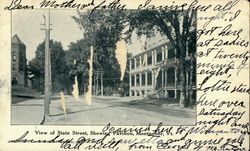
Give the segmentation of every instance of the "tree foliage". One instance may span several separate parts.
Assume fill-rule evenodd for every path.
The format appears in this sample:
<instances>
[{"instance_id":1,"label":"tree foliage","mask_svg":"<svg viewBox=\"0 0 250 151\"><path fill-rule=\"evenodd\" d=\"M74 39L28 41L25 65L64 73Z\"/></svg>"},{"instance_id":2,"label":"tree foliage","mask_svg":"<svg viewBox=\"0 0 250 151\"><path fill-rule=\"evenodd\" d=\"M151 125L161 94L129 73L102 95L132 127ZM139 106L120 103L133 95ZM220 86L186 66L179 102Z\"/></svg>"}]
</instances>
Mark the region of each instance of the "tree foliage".
<instances>
[{"instance_id":1,"label":"tree foliage","mask_svg":"<svg viewBox=\"0 0 250 151\"><path fill-rule=\"evenodd\" d=\"M196 50L196 11L175 11L145 10L135 10L128 13L129 30L127 32L128 38L130 38L133 31L136 31L137 35L141 35L143 34L149 37L153 36L157 32L159 32L166 36L170 41L172 45L176 50L176 56L179 60L177 68L179 74L178 83L180 83L181 88L180 97L180 104L189 105L191 102L190 92L191 93L192 89L188 89L187 82L191 81L187 77L191 72L186 69L188 68L186 65L192 66ZM191 82L189 83L191 86Z\"/></svg>"},{"instance_id":2,"label":"tree foliage","mask_svg":"<svg viewBox=\"0 0 250 151\"><path fill-rule=\"evenodd\" d=\"M180 101L182 104L186 104L190 103L190 92L189 88L192 75L188 69L189 67L194 68L196 47L196 11L172 11L150 10L97 10L93 12L90 10L83 12L77 12L77 16L72 17L83 31L84 38L75 42L70 43L68 52L65 52L62 47L61 43L51 40L50 45L51 50L52 78L53 90L66 89L71 92L70 87L73 83L75 75L77 77L80 93L84 93L84 83L87 83L89 66L87 62L91 44L94 48L94 70L104 70L104 86L114 86L118 83L124 89L129 89L127 84L129 79L128 74L128 65L123 83L119 81L120 77L120 67L115 57L116 42L124 38L127 42L131 41L131 37L134 32L139 36L144 35L148 37L152 37L158 32L167 37L174 48L175 48L178 61L177 69L179 74L178 78L181 88ZM43 90L44 68L44 42L37 47L36 56L29 64L29 74L34 76L35 79L41 79L40 82ZM65 85L55 87L56 83L65 83Z\"/></svg>"},{"instance_id":3,"label":"tree foliage","mask_svg":"<svg viewBox=\"0 0 250 151\"><path fill-rule=\"evenodd\" d=\"M89 67L87 61L89 57L89 49L90 49L88 41L83 39L75 42L71 42L69 46L69 48L66 55L66 65L68 66L69 70L69 71L67 74L67 75L70 79L70 86L72 86L74 82L74 78L75 76L77 77L79 93L82 94L84 91L84 83L86 83L88 82L87 77L88 79L88 71ZM72 91L72 87L69 87L68 91L69 93Z\"/></svg>"},{"instance_id":4,"label":"tree foliage","mask_svg":"<svg viewBox=\"0 0 250 151\"><path fill-rule=\"evenodd\" d=\"M132 10L128 11L118 10L96 10L92 13L89 11L82 13L78 12L78 16L74 18L81 28L84 29L84 33L85 37L91 39L91 44L96 47L97 53L99 55L106 55L112 57L112 53L107 50L107 47L115 47L115 43L125 35L125 38L129 41L134 30L138 36L145 35L148 37L154 36L156 32L159 32L166 36L170 41L172 45L176 50L176 55L179 59L178 69L179 73L179 82L181 86L180 102L182 103L190 102L188 95L188 90L186 84L188 80L185 75L189 74L184 64L192 64L188 58L193 58L196 50L195 36L196 20L196 11L172 11L150 10ZM114 49L110 49L113 51Z\"/></svg>"},{"instance_id":5,"label":"tree foliage","mask_svg":"<svg viewBox=\"0 0 250 151\"><path fill-rule=\"evenodd\" d=\"M68 69L66 65L65 58L65 51L64 51L61 43L56 41L50 40L51 63L51 69L52 85L52 89L54 92L59 91L61 91L65 89L65 84L64 86L65 81L67 78L66 74ZM32 79L37 82L38 82L35 88L42 91L44 90L44 78L45 72L44 68L45 64L45 42L43 42L38 45L35 58L30 61L28 67L28 72L29 76L34 78Z\"/></svg>"},{"instance_id":6,"label":"tree foliage","mask_svg":"<svg viewBox=\"0 0 250 151\"><path fill-rule=\"evenodd\" d=\"M97 10L92 13L89 11L82 13L78 12L78 16L74 16L73 18L84 31L84 39L88 41L90 46L90 44L94 46L94 70L104 70L104 82L105 86L114 87L115 83L119 83L120 71L120 67L115 57L116 42L120 40L122 35L122 31L124 28L124 24L120 21L122 21L124 12L122 11L113 12L105 10Z\"/></svg>"}]
</instances>

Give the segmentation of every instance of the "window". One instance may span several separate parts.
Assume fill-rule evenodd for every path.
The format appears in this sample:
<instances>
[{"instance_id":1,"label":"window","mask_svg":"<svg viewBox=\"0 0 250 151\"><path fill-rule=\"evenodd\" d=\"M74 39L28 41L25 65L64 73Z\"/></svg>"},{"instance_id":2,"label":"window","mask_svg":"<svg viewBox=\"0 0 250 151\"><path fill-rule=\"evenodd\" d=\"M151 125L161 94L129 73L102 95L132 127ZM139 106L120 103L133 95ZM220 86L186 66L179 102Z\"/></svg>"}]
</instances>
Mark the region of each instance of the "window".
<instances>
[{"instance_id":1,"label":"window","mask_svg":"<svg viewBox=\"0 0 250 151\"><path fill-rule=\"evenodd\" d=\"M167 71L167 86L174 86L175 84L175 69L173 68L169 68Z\"/></svg>"},{"instance_id":2,"label":"window","mask_svg":"<svg viewBox=\"0 0 250 151\"><path fill-rule=\"evenodd\" d=\"M168 52L168 59L172 59L176 56L175 55L174 53L175 53L174 50L175 49L169 49Z\"/></svg>"},{"instance_id":3,"label":"window","mask_svg":"<svg viewBox=\"0 0 250 151\"><path fill-rule=\"evenodd\" d=\"M12 65L12 69L13 71L17 68L15 68L15 64Z\"/></svg>"},{"instance_id":4,"label":"window","mask_svg":"<svg viewBox=\"0 0 250 151\"><path fill-rule=\"evenodd\" d=\"M14 53L13 57L13 61L16 61L16 55Z\"/></svg>"},{"instance_id":5,"label":"window","mask_svg":"<svg viewBox=\"0 0 250 151\"><path fill-rule=\"evenodd\" d=\"M135 91L137 92L137 96L141 96L140 95L139 91Z\"/></svg>"},{"instance_id":6,"label":"window","mask_svg":"<svg viewBox=\"0 0 250 151\"><path fill-rule=\"evenodd\" d=\"M147 74L147 85L152 85L152 74L153 73L149 72Z\"/></svg>"},{"instance_id":7,"label":"window","mask_svg":"<svg viewBox=\"0 0 250 151\"><path fill-rule=\"evenodd\" d=\"M145 95L145 90L143 90L141 91L142 95Z\"/></svg>"},{"instance_id":8,"label":"window","mask_svg":"<svg viewBox=\"0 0 250 151\"><path fill-rule=\"evenodd\" d=\"M140 84L140 79L139 75L140 74L136 75L136 85L139 86Z\"/></svg>"},{"instance_id":9,"label":"window","mask_svg":"<svg viewBox=\"0 0 250 151\"><path fill-rule=\"evenodd\" d=\"M131 85L132 87L135 86L135 80L134 75L131 75Z\"/></svg>"},{"instance_id":10,"label":"window","mask_svg":"<svg viewBox=\"0 0 250 151\"><path fill-rule=\"evenodd\" d=\"M163 61L162 60L162 52L158 53L157 54L157 62Z\"/></svg>"},{"instance_id":11,"label":"window","mask_svg":"<svg viewBox=\"0 0 250 151\"><path fill-rule=\"evenodd\" d=\"M142 76L142 86L145 86L145 73L144 73L140 76Z\"/></svg>"},{"instance_id":12,"label":"window","mask_svg":"<svg viewBox=\"0 0 250 151\"><path fill-rule=\"evenodd\" d=\"M15 77L13 77L12 81L12 85L17 85L17 78Z\"/></svg>"},{"instance_id":13,"label":"window","mask_svg":"<svg viewBox=\"0 0 250 151\"><path fill-rule=\"evenodd\" d=\"M152 65L152 56L148 56L147 59L147 63L148 65Z\"/></svg>"},{"instance_id":14,"label":"window","mask_svg":"<svg viewBox=\"0 0 250 151\"><path fill-rule=\"evenodd\" d=\"M136 68L139 68L140 66L140 59L138 57L136 60Z\"/></svg>"},{"instance_id":15,"label":"window","mask_svg":"<svg viewBox=\"0 0 250 151\"><path fill-rule=\"evenodd\" d=\"M20 66L19 69L20 71L24 71L24 67L25 67L23 62L20 62Z\"/></svg>"},{"instance_id":16,"label":"window","mask_svg":"<svg viewBox=\"0 0 250 151\"><path fill-rule=\"evenodd\" d=\"M173 90L168 90L168 94L169 98L174 98L175 96L175 91Z\"/></svg>"},{"instance_id":17,"label":"window","mask_svg":"<svg viewBox=\"0 0 250 151\"><path fill-rule=\"evenodd\" d=\"M142 66L146 66L147 59L147 55L145 54L143 54L142 57L141 62Z\"/></svg>"},{"instance_id":18,"label":"window","mask_svg":"<svg viewBox=\"0 0 250 151\"><path fill-rule=\"evenodd\" d=\"M135 96L135 92L133 91L131 91L131 96Z\"/></svg>"},{"instance_id":19,"label":"window","mask_svg":"<svg viewBox=\"0 0 250 151\"><path fill-rule=\"evenodd\" d=\"M131 69L135 69L134 59L131 59Z\"/></svg>"}]
</instances>

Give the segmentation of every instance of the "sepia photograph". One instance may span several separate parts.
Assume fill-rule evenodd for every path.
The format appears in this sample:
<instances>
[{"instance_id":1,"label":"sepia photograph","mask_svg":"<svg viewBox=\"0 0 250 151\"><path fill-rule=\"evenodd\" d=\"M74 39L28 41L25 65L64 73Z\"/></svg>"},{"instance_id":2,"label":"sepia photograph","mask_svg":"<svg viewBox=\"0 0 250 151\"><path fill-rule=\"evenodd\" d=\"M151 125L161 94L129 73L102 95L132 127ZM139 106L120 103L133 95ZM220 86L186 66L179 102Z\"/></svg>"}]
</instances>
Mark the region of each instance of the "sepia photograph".
<instances>
[{"instance_id":1,"label":"sepia photograph","mask_svg":"<svg viewBox=\"0 0 250 151\"><path fill-rule=\"evenodd\" d=\"M249 96L250 92L249 83L249 54L249 0L223 0L219 1L185 0L178 1L150 0L125 1L119 0L45 0L35 1L13 0L9 1L3 0L0 4L0 42L1 46L0 61L0 147L0 151L40 150L92 150L119 151L138 150L149 151L168 150L172 151L191 150L213 151L226 150L249 150Z\"/></svg>"},{"instance_id":2,"label":"sepia photograph","mask_svg":"<svg viewBox=\"0 0 250 151\"><path fill-rule=\"evenodd\" d=\"M196 64L196 40L197 12L189 10L182 11L144 10L105 10L97 9L93 11L89 10L80 11L76 10L47 10L38 9L34 10L15 10L11 11L11 115L11 125L78 125L101 126L108 123L119 126L146 125L156 125L160 123L167 126L184 125L196 125L196 83L197 79Z\"/></svg>"}]
</instances>

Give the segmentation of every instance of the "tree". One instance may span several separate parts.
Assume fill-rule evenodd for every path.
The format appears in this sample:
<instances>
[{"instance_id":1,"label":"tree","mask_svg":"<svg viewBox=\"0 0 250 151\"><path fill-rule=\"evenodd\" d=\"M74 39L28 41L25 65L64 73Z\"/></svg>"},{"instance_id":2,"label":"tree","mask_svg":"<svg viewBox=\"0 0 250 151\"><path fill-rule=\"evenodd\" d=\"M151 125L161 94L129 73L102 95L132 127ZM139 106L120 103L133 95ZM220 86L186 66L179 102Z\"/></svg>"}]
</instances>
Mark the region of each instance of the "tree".
<instances>
[{"instance_id":1,"label":"tree","mask_svg":"<svg viewBox=\"0 0 250 151\"><path fill-rule=\"evenodd\" d=\"M126 35L126 38L128 41L135 30L138 36L143 34L149 37L154 35L157 31L161 33L166 36L170 41L172 45L176 50L176 55L179 61L178 66L179 76L178 80L181 86L180 99L180 105L189 104L190 100L188 96L188 92L189 90L187 84L188 80L186 75L188 75L186 64L192 64L192 59L196 50L196 41L191 41L196 39L195 31L196 23L196 11L172 11L150 10L132 10L128 11L116 10L95 10L92 14L89 10L89 12L81 13L78 12L78 17L74 17L74 18L81 28L85 30L85 36L91 35L92 42L96 47L100 46L101 47L105 46L105 44L110 44L112 45L122 38L122 35ZM105 43L104 44L98 43L99 40Z\"/></svg>"},{"instance_id":2,"label":"tree","mask_svg":"<svg viewBox=\"0 0 250 151\"><path fill-rule=\"evenodd\" d=\"M74 77L77 76L78 88L79 94L83 94L84 90L84 83L87 83L88 81L88 72L89 66L88 68L87 60L89 56L89 44L87 40L83 40L83 39L75 42L71 42L69 46L69 48L66 55L66 63L69 69L69 71L67 74L70 78L70 86L74 83L75 79ZM69 88L68 90L69 94L72 90L72 87Z\"/></svg>"},{"instance_id":3,"label":"tree","mask_svg":"<svg viewBox=\"0 0 250 151\"><path fill-rule=\"evenodd\" d=\"M179 61L178 68L179 77L178 80L181 86L180 99L180 105L188 105L191 101L188 95L188 88L187 84L188 80L186 76L188 72L186 66L190 62L189 57L193 58L196 51L196 37L195 33L196 33L195 29L196 25L195 16L196 18L196 12L192 11L174 11L146 10L134 10L136 11L131 11L128 15L129 26L129 30L127 32L129 37L134 29L138 35L144 34L149 37L154 35L155 31L158 31L165 35L170 41L172 45L176 50L176 55Z\"/></svg>"},{"instance_id":4,"label":"tree","mask_svg":"<svg viewBox=\"0 0 250 151\"><path fill-rule=\"evenodd\" d=\"M129 66L129 62L127 62L126 67L125 74L123 80L124 81L121 81L120 85L119 89L120 88L122 96L123 95L124 95L128 96L129 94L129 70L130 72ZM129 58L133 56L131 55L133 54L129 53L127 54L127 58Z\"/></svg>"},{"instance_id":5,"label":"tree","mask_svg":"<svg viewBox=\"0 0 250 151\"><path fill-rule=\"evenodd\" d=\"M123 12L120 10L121 14L113 13L109 11L97 10L91 14L91 12L83 13L78 12L78 17L74 16L75 21L79 24L80 28L84 30L84 39L88 41L88 46L91 45L94 47L94 70L102 69L104 72L104 86L115 87L115 84L120 83L119 79L120 75L120 67L115 57L116 42L121 39L121 33L125 26L119 21L124 17L121 17Z\"/></svg>"},{"instance_id":6,"label":"tree","mask_svg":"<svg viewBox=\"0 0 250 151\"><path fill-rule=\"evenodd\" d=\"M67 81L67 74L68 69L66 65L65 58L65 51L64 51L61 43L56 41L50 40L51 63L51 67L52 85L52 91L55 92L62 91L66 89L65 81ZM41 90L39 91L44 91L44 76L45 70L44 72L45 60L45 43L44 41L38 45L35 58L30 61L28 67L28 74L34 78L32 79L40 82L37 86L36 84L36 89Z\"/></svg>"}]
</instances>

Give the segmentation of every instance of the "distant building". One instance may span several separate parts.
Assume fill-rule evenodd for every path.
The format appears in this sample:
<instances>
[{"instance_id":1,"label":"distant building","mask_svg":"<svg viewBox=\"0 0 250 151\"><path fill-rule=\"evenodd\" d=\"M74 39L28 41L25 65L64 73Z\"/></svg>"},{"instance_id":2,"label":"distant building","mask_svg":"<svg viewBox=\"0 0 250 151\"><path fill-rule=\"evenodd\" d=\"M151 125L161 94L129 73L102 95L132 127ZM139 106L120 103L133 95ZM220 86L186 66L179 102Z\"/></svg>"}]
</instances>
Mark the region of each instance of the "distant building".
<instances>
[{"instance_id":1,"label":"distant building","mask_svg":"<svg viewBox=\"0 0 250 151\"><path fill-rule=\"evenodd\" d=\"M25 44L21 41L17 35L15 35L12 37L11 46L11 72L12 86L12 90L14 91L18 91L23 88L27 86L28 82L27 77L27 65L26 52L26 48Z\"/></svg>"},{"instance_id":2,"label":"distant building","mask_svg":"<svg viewBox=\"0 0 250 151\"><path fill-rule=\"evenodd\" d=\"M179 76L177 68L178 64L178 60L176 56L176 51L174 47L173 47L168 39L157 34L155 38L147 39L145 47L145 51L130 58L129 57L130 68L130 72L129 76L130 82L130 96L143 96L141 97L150 96L154 96L158 98L171 98L178 99L180 96L180 84L178 80L178 76ZM195 85L195 82L192 84ZM189 71L192 72L194 71Z\"/></svg>"}]
</instances>

